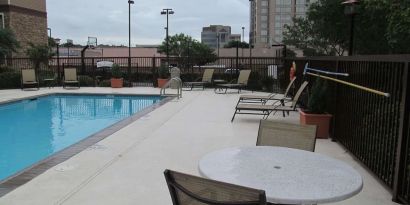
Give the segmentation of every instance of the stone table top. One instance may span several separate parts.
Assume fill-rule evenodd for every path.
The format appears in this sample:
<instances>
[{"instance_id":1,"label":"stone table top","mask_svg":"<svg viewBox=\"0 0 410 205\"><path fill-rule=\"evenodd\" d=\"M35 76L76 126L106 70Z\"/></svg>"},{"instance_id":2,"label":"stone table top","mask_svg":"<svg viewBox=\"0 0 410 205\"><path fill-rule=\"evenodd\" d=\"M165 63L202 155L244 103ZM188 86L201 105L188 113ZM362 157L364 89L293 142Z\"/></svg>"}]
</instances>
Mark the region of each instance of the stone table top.
<instances>
[{"instance_id":1,"label":"stone table top","mask_svg":"<svg viewBox=\"0 0 410 205\"><path fill-rule=\"evenodd\" d=\"M199 164L199 171L202 176L215 180L263 190L266 192L267 201L274 203L295 204L316 204L342 201L355 195L361 191L363 186L363 181L361 175L350 166L338 160L316 153L293 149L280 147L273 147L256 146L252 147L242 147L230 148L217 151L208 154L202 158Z\"/></svg>"}]
</instances>

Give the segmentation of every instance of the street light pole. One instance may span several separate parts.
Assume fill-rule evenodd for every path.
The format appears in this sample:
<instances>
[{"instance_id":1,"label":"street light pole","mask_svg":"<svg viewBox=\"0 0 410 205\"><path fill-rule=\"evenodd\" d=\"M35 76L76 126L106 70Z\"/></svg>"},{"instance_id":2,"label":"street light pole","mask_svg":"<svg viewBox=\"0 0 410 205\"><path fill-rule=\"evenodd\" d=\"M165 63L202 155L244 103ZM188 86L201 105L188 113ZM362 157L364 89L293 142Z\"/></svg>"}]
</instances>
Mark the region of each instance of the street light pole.
<instances>
[{"instance_id":1,"label":"street light pole","mask_svg":"<svg viewBox=\"0 0 410 205\"><path fill-rule=\"evenodd\" d=\"M129 38L128 55L128 75L129 87L133 86L132 85L131 82L131 4L134 4L134 2L133 0L129 0L128 2L129 6Z\"/></svg>"},{"instance_id":2,"label":"street light pole","mask_svg":"<svg viewBox=\"0 0 410 205\"><path fill-rule=\"evenodd\" d=\"M244 37L245 39L244 32L245 27L242 27L242 47L241 45L242 49L242 59L244 56L244 44L245 40Z\"/></svg>"},{"instance_id":3,"label":"street light pole","mask_svg":"<svg viewBox=\"0 0 410 205\"><path fill-rule=\"evenodd\" d=\"M168 8L167 9L163 9L163 12L162 10L161 15L166 15L167 24L166 29L166 45L167 61L167 66L168 68L170 64L169 55L169 15L175 14L174 13L174 11L172 9Z\"/></svg>"},{"instance_id":4,"label":"street light pole","mask_svg":"<svg viewBox=\"0 0 410 205\"><path fill-rule=\"evenodd\" d=\"M345 15L350 16L350 29L349 46L348 55L350 56L354 54L354 23L355 23L354 19L356 14L358 14L357 7L360 3L360 1L358 0L347 0L342 3L345 7Z\"/></svg>"},{"instance_id":5,"label":"street light pole","mask_svg":"<svg viewBox=\"0 0 410 205\"><path fill-rule=\"evenodd\" d=\"M56 54L57 52L57 67L59 82L61 82L61 78L60 65L60 57L59 48L60 40L62 39L57 38L53 40L55 40L55 42L57 49Z\"/></svg>"}]
</instances>

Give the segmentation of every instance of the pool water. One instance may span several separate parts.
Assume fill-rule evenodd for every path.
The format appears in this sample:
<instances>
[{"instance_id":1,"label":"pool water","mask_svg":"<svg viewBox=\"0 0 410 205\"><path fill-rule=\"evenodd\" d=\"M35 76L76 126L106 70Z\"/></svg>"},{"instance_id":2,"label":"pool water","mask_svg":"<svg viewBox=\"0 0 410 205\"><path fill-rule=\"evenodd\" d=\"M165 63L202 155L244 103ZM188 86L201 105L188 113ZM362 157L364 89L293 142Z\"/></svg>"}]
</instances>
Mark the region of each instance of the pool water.
<instances>
[{"instance_id":1,"label":"pool water","mask_svg":"<svg viewBox=\"0 0 410 205\"><path fill-rule=\"evenodd\" d=\"M162 97L158 96L137 96L107 95L49 95L51 96L40 97L36 99L19 101L14 103L0 105L0 181L5 179L69 146L74 144L103 129L133 115L141 110L161 101Z\"/></svg>"}]
</instances>

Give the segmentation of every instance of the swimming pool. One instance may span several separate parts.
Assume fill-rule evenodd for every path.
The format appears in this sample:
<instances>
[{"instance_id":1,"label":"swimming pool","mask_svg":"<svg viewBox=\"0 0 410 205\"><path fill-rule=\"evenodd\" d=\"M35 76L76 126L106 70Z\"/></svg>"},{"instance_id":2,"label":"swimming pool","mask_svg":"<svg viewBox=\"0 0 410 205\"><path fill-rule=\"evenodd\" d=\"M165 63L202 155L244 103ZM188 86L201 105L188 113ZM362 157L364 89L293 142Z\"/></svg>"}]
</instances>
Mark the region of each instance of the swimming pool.
<instances>
[{"instance_id":1,"label":"swimming pool","mask_svg":"<svg viewBox=\"0 0 410 205\"><path fill-rule=\"evenodd\" d=\"M57 94L0 105L0 181L12 176L30 166L114 124L129 117L146 108L160 102L163 98L159 96L140 96L118 95L75 95Z\"/></svg>"}]
</instances>

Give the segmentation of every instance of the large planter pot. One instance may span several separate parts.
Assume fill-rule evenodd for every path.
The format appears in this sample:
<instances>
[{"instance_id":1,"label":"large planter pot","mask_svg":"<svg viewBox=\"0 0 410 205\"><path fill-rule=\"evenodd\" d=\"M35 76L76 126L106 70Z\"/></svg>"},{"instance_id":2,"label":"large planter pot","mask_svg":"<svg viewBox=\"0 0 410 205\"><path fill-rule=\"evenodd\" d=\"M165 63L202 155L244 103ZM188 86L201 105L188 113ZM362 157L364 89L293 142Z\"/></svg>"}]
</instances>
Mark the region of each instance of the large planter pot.
<instances>
[{"instance_id":1,"label":"large planter pot","mask_svg":"<svg viewBox=\"0 0 410 205\"><path fill-rule=\"evenodd\" d=\"M111 87L114 88L122 88L123 86L123 78L118 78L120 79L115 78L111 78Z\"/></svg>"},{"instance_id":2,"label":"large planter pot","mask_svg":"<svg viewBox=\"0 0 410 205\"><path fill-rule=\"evenodd\" d=\"M168 81L168 79L163 79L159 78L157 79L158 83L158 87L160 88L163 88Z\"/></svg>"},{"instance_id":3,"label":"large planter pot","mask_svg":"<svg viewBox=\"0 0 410 205\"><path fill-rule=\"evenodd\" d=\"M332 115L328 114L313 114L307 113L302 110L300 112L300 123L304 125L317 125L317 133L316 137L322 139L326 139L329 137L329 133L330 121L332 117Z\"/></svg>"}]
</instances>

